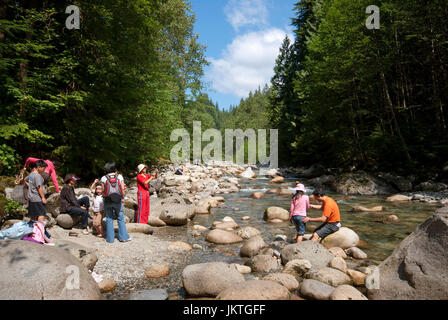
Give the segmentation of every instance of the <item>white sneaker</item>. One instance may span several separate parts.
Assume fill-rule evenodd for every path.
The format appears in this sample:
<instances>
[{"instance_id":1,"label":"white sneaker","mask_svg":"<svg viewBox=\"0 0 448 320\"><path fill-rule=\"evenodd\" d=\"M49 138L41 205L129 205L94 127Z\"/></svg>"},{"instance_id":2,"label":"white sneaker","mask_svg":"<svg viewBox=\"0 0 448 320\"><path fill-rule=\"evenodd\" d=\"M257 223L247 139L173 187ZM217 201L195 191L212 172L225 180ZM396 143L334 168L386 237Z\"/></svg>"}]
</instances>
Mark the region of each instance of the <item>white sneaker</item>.
<instances>
[{"instance_id":1,"label":"white sneaker","mask_svg":"<svg viewBox=\"0 0 448 320\"><path fill-rule=\"evenodd\" d=\"M89 233L88 229L83 229L82 232L84 235L88 235Z\"/></svg>"},{"instance_id":2,"label":"white sneaker","mask_svg":"<svg viewBox=\"0 0 448 320\"><path fill-rule=\"evenodd\" d=\"M119 242L124 242L122 243L127 242L128 242L132 240L132 238L129 238L129 239L121 241Z\"/></svg>"}]
</instances>

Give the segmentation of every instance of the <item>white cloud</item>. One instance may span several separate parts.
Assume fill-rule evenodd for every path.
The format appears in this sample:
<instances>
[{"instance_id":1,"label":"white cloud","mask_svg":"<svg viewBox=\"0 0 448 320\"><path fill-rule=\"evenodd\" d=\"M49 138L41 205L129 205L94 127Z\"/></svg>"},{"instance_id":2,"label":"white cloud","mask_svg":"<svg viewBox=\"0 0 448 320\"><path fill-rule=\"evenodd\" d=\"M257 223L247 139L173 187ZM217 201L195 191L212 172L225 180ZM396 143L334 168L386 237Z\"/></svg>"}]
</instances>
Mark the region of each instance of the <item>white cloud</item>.
<instances>
[{"instance_id":1,"label":"white cloud","mask_svg":"<svg viewBox=\"0 0 448 320\"><path fill-rule=\"evenodd\" d=\"M268 10L264 1L265 0L230 0L225 7L225 12L228 22L232 25L234 29L238 31L240 27L248 25L266 25L268 21Z\"/></svg>"},{"instance_id":2,"label":"white cloud","mask_svg":"<svg viewBox=\"0 0 448 320\"><path fill-rule=\"evenodd\" d=\"M221 59L210 59L211 65L210 71L207 74L207 78L211 81L213 89L221 93L232 94L241 98L246 97L250 91L253 91L269 82L273 74L273 68L282 43L287 33L291 40L293 35L277 28L272 28L267 30L247 33L236 37L231 44L227 46Z\"/></svg>"}]
</instances>

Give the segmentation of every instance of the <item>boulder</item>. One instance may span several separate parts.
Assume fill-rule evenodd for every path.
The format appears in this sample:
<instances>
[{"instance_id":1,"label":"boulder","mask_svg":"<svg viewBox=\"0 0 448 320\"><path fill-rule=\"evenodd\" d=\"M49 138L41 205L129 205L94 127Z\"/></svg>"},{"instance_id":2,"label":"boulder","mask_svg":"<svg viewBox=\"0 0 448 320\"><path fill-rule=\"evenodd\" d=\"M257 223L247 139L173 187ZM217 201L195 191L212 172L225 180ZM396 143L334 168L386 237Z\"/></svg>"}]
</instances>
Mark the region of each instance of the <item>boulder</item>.
<instances>
[{"instance_id":1,"label":"boulder","mask_svg":"<svg viewBox=\"0 0 448 320\"><path fill-rule=\"evenodd\" d=\"M339 247L343 249L347 249L348 248L357 246L359 242L359 236L351 229L346 227L342 227L336 232L331 234L325 238L321 241L322 245L326 247L326 248Z\"/></svg>"},{"instance_id":2,"label":"boulder","mask_svg":"<svg viewBox=\"0 0 448 320\"><path fill-rule=\"evenodd\" d=\"M285 183L285 178L280 176L276 176L278 177L275 177L269 181L269 184L278 184Z\"/></svg>"},{"instance_id":3,"label":"boulder","mask_svg":"<svg viewBox=\"0 0 448 320\"><path fill-rule=\"evenodd\" d=\"M217 297L218 300L290 300L290 293L288 289L284 286L275 281L261 280L250 280L245 282L234 285L222 291Z\"/></svg>"},{"instance_id":4,"label":"boulder","mask_svg":"<svg viewBox=\"0 0 448 320\"><path fill-rule=\"evenodd\" d=\"M135 292L131 294L129 300L158 300L156 301L163 300L168 300L169 296L167 290L163 289L155 289L151 290L143 290Z\"/></svg>"},{"instance_id":5,"label":"boulder","mask_svg":"<svg viewBox=\"0 0 448 320\"><path fill-rule=\"evenodd\" d=\"M293 244L287 245L281 252L281 257L283 264L287 264L290 261L296 259L305 259L311 262L312 266L319 269L327 266L334 257L326 248L318 243L311 241L304 241L304 242Z\"/></svg>"},{"instance_id":6,"label":"boulder","mask_svg":"<svg viewBox=\"0 0 448 320\"><path fill-rule=\"evenodd\" d=\"M179 250L188 251L192 250L192 246L187 243L179 241L175 241L177 242L171 242L168 247L171 249Z\"/></svg>"},{"instance_id":7,"label":"boulder","mask_svg":"<svg viewBox=\"0 0 448 320\"><path fill-rule=\"evenodd\" d=\"M264 220L268 220L266 221L277 219L284 221L288 221L289 219L289 215L290 215L288 211L282 208L278 207L270 207L266 209L264 215Z\"/></svg>"},{"instance_id":8,"label":"boulder","mask_svg":"<svg viewBox=\"0 0 448 320\"><path fill-rule=\"evenodd\" d=\"M404 195L396 194L398 195L389 196L386 200L386 201L391 202L397 202L410 201L411 199L412 198Z\"/></svg>"},{"instance_id":9,"label":"boulder","mask_svg":"<svg viewBox=\"0 0 448 320\"><path fill-rule=\"evenodd\" d=\"M351 278L355 286L364 286L367 275L361 272L355 270L349 269L346 272Z\"/></svg>"},{"instance_id":10,"label":"boulder","mask_svg":"<svg viewBox=\"0 0 448 320\"><path fill-rule=\"evenodd\" d=\"M162 211L159 218L163 221L168 225L175 226L180 226L184 225L188 223L188 213L183 205L171 205L170 208L167 208L163 210Z\"/></svg>"},{"instance_id":11,"label":"boulder","mask_svg":"<svg viewBox=\"0 0 448 320\"><path fill-rule=\"evenodd\" d=\"M347 259L347 255L343 249L338 247L333 247L328 250L334 255L334 256L344 258L342 259Z\"/></svg>"},{"instance_id":12,"label":"boulder","mask_svg":"<svg viewBox=\"0 0 448 320\"><path fill-rule=\"evenodd\" d=\"M431 181L427 181L421 183L415 187L415 190L419 191L434 192L439 192L444 191L448 189L448 185L444 183L437 182Z\"/></svg>"},{"instance_id":13,"label":"boulder","mask_svg":"<svg viewBox=\"0 0 448 320\"><path fill-rule=\"evenodd\" d=\"M318 177L324 175L325 171L325 169L323 166L319 165L314 165L309 168L305 170L300 170L298 173L299 176L305 178L309 179Z\"/></svg>"},{"instance_id":14,"label":"boulder","mask_svg":"<svg viewBox=\"0 0 448 320\"><path fill-rule=\"evenodd\" d=\"M251 237L243 246L240 251L240 255L243 257L252 257L258 254L261 249L267 246L262 237L258 235L258 236Z\"/></svg>"},{"instance_id":15,"label":"boulder","mask_svg":"<svg viewBox=\"0 0 448 320\"><path fill-rule=\"evenodd\" d=\"M149 278L155 279L167 277L170 273L170 269L169 266L165 265L156 265L150 267L145 270L145 275Z\"/></svg>"},{"instance_id":16,"label":"boulder","mask_svg":"<svg viewBox=\"0 0 448 320\"><path fill-rule=\"evenodd\" d=\"M55 193L53 194L52 194L46 199L47 201L45 208L46 206L46 211L52 215L54 217L52 218L57 218L60 212L60 193Z\"/></svg>"},{"instance_id":17,"label":"boulder","mask_svg":"<svg viewBox=\"0 0 448 320\"><path fill-rule=\"evenodd\" d=\"M335 288L325 283L316 280L310 279L306 279L301 283L300 290L300 295L306 299L315 300L329 300L331 295Z\"/></svg>"},{"instance_id":18,"label":"boulder","mask_svg":"<svg viewBox=\"0 0 448 320\"><path fill-rule=\"evenodd\" d=\"M100 300L101 296L100 290L96 282L79 260L72 255L59 248L46 246L31 242L20 240L5 240L0 243L0 268L2 271L0 275L0 299L5 300Z\"/></svg>"},{"instance_id":19,"label":"boulder","mask_svg":"<svg viewBox=\"0 0 448 320\"><path fill-rule=\"evenodd\" d=\"M248 226L249 227L245 227L239 230L238 230L237 234L242 238L244 239L248 239L255 236L260 235L261 235L261 233L258 229Z\"/></svg>"},{"instance_id":20,"label":"boulder","mask_svg":"<svg viewBox=\"0 0 448 320\"><path fill-rule=\"evenodd\" d=\"M414 232L402 241L389 257L379 265L379 274L380 278L379 287L368 287L368 295L369 299L380 300L405 300L446 299L448 296L448 253L447 249L448 237L448 214L434 214L416 228Z\"/></svg>"},{"instance_id":21,"label":"boulder","mask_svg":"<svg viewBox=\"0 0 448 320\"><path fill-rule=\"evenodd\" d=\"M221 262L209 262L211 263L206 263L191 265L187 266L183 271L181 276L184 289L185 289L188 295L193 296L205 297L209 296L214 297L224 290L237 284L245 282L244 276L234 267L228 264Z\"/></svg>"},{"instance_id":22,"label":"boulder","mask_svg":"<svg viewBox=\"0 0 448 320\"><path fill-rule=\"evenodd\" d=\"M296 259L289 261L285 266L282 271L284 273L290 274L296 277L303 277L312 267L312 266L309 260L303 259Z\"/></svg>"},{"instance_id":23,"label":"boulder","mask_svg":"<svg viewBox=\"0 0 448 320\"><path fill-rule=\"evenodd\" d=\"M335 257L330 263L329 265L330 267L338 270L344 273L348 272L347 271L347 266L345 260L341 257Z\"/></svg>"},{"instance_id":24,"label":"boulder","mask_svg":"<svg viewBox=\"0 0 448 320\"><path fill-rule=\"evenodd\" d=\"M149 234L149 235L153 234L153 230L152 229L149 225L145 224L135 223L127 223L126 226L128 233L138 233Z\"/></svg>"},{"instance_id":25,"label":"boulder","mask_svg":"<svg viewBox=\"0 0 448 320\"><path fill-rule=\"evenodd\" d=\"M217 244L231 244L241 242L244 240L239 236L238 235L228 231L218 229L214 229L208 233L206 237L206 241L211 242Z\"/></svg>"},{"instance_id":26,"label":"boulder","mask_svg":"<svg viewBox=\"0 0 448 320\"><path fill-rule=\"evenodd\" d=\"M264 198L264 193L260 192L256 192L252 194L251 195L250 197L254 199L260 199Z\"/></svg>"},{"instance_id":27,"label":"boulder","mask_svg":"<svg viewBox=\"0 0 448 320\"><path fill-rule=\"evenodd\" d=\"M293 275L285 273L272 273L262 278L261 280L268 280L277 282L285 287L290 291L294 291L298 289L299 287L299 283L295 277Z\"/></svg>"},{"instance_id":28,"label":"boulder","mask_svg":"<svg viewBox=\"0 0 448 320\"><path fill-rule=\"evenodd\" d=\"M386 173L381 175L382 180L383 179L397 189L398 191L403 192L411 192L412 190L412 183L411 179L399 176L394 175L389 173Z\"/></svg>"},{"instance_id":29,"label":"boulder","mask_svg":"<svg viewBox=\"0 0 448 320\"><path fill-rule=\"evenodd\" d=\"M399 220L398 216L394 215L389 215L386 219L387 222L392 222L390 223L398 222Z\"/></svg>"},{"instance_id":30,"label":"boulder","mask_svg":"<svg viewBox=\"0 0 448 320\"><path fill-rule=\"evenodd\" d=\"M312 269L304 276L308 279L313 279L327 284L336 287L345 284L351 284L352 282L350 277L345 273L335 269L327 267L318 270Z\"/></svg>"},{"instance_id":31,"label":"boulder","mask_svg":"<svg viewBox=\"0 0 448 320\"><path fill-rule=\"evenodd\" d=\"M211 228L212 229L231 230L237 229L239 227L237 223L234 221L223 221L221 222L217 221L215 222L214 222Z\"/></svg>"},{"instance_id":32,"label":"boulder","mask_svg":"<svg viewBox=\"0 0 448 320\"><path fill-rule=\"evenodd\" d=\"M94 268L98 260L98 258L95 253L94 249L87 247L75 242L68 240L59 239L54 242L56 247L64 250L78 259L88 270L93 271Z\"/></svg>"},{"instance_id":33,"label":"boulder","mask_svg":"<svg viewBox=\"0 0 448 320\"><path fill-rule=\"evenodd\" d=\"M89 197L93 196L92 193L89 188L77 188L74 190L75 192L76 197L84 196L88 196Z\"/></svg>"},{"instance_id":34,"label":"boulder","mask_svg":"<svg viewBox=\"0 0 448 320\"><path fill-rule=\"evenodd\" d=\"M79 217L72 217L71 215L67 214L59 214L56 219L57 224L63 228L66 229L70 229L79 221Z\"/></svg>"},{"instance_id":35,"label":"boulder","mask_svg":"<svg viewBox=\"0 0 448 320\"><path fill-rule=\"evenodd\" d=\"M348 194L367 195L383 195L392 193L397 191L392 187L382 180L375 177L369 175L363 172L359 172L357 173L349 173L341 175L334 183L333 186L337 193L348 195Z\"/></svg>"},{"instance_id":36,"label":"boulder","mask_svg":"<svg viewBox=\"0 0 448 320\"><path fill-rule=\"evenodd\" d=\"M128 218L130 222L135 222L136 220L136 211L132 208L133 209L125 207L124 208L124 216Z\"/></svg>"},{"instance_id":37,"label":"boulder","mask_svg":"<svg viewBox=\"0 0 448 320\"><path fill-rule=\"evenodd\" d=\"M231 266L235 267L236 270L242 274L248 274L252 272L252 269L250 267L243 265L232 263Z\"/></svg>"},{"instance_id":38,"label":"boulder","mask_svg":"<svg viewBox=\"0 0 448 320\"><path fill-rule=\"evenodd\" d=\"M166 223L164 221L157 217L153 216L149 216L148 220L148 224L153 227L162 227L166 226Z\"/></svg>"},{"instance_id":39,"label":"boulder","mask_svg":"<svg viewBox=\"0 0 448 320\"><path fill-rule=\"evenodd\" d=\"M269 272L278 270L281 266L280 260L275 257L271 255L265 254L260 254L253 257L245 263L255 272Z\"/></svg>"},{"instance_id":40,"label":"boulder","mask_svg":"<svg viewBox=\"0 0 448 320\"><path fill-rule=\"evenodd\" d=\"M330 300L369 300L362 293L352 286L350 285L342 285L340 286L339 286L332 292L330 296Z\"/></svg>"},{"instance_id":41,"label":"boulder","mask_svg":"<svg viewBox=\"0 0 448 320\"><path fill-rule=\"evenodd\" d=\"M356 259L365 259L368 257L366 253L365 253L360 249L356 247L351 247L346 250L347 255L348 255Z\"/></svg>"}]
</instances>

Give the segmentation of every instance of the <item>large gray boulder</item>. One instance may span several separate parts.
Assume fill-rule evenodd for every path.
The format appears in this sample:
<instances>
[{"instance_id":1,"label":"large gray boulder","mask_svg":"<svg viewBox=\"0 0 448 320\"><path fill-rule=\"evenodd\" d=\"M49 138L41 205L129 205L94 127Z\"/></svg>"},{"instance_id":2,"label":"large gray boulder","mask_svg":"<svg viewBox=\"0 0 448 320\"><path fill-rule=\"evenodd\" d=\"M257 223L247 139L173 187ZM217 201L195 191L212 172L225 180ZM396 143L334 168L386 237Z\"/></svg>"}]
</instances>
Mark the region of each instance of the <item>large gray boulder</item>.
<instances>
[{"instance_id":1,"label":"large gray boulder","mask_svg":"<svg viewBox=\"0 0 448 320\"><path fill-rule=\"evenodd\" d=\"M337 193L343 194L368 195L381 195L395 193L397 190L382 180L376 177L371 176L363 172L358 172L356 173L349 173L341 175L334 183L333 186Z\"/></svg>"},{"instance_id":2,"label":"large gray boulder","mask_svg":"<svg viewBox=\"0 0 448 320\"><path fill-rule=\"evenodd\" d=\"M272 255L268 254L260 254L253 257L245 263L255 272L270 272L279 270L281 266L281 261Z\"/></svg>"},{"instance_id":3,"label":"large gray boulder","mask_svg":"<svg viewBox=\"0 0 448 320\"><path fill-rule=\"evenodd\" d=\"M244 240L241 237L234 233L227 231L218 229L214 229L208 233L206 237L206 241L217 244L231 244L241 242Z\"/></svg>"},{"instance_id":4,"label":"large gray boulder","mask_svg":"<svg viewBox=\"0 0 448 320\"><path fill-rule=\"evenodd\" d=\"M322 245L329 249L333 247L339 247L343 249L347 249L352 247L356 247L358 244L360 239L356 232L349 228L345 227L341 227L338 231L333 233L326 237L321 241Z\"/></svg>"},{"instance_id":5,"label":"large gray boulder","mask_svg":"<svg viewBox=\"0 0 448 320\"><path fill-rule=\"evenodd\" d=\"M252 257L258 254L261 249L268 246L267 245L261 236L254 236L256 237L252 237L248 240L246 242L243 246L240 251L240 255L243 257Z\"/></svg>"},{"instance_id":6,"label":"large gray boulder","mask_svg":"<svg viewBox=\"0 0 448 320\"><path fill-rule=\"evenodd\" d=\"M346 284L352 284L352 280L347 274L340 271L336 269L328 267L326 267L316 271L316 270L312 269L304 276L308 279L313 279L329 285L335 287Z\"/></svg>"},{"instance_id":7,"label":"large gray boulder","mask_svg":"<svg viewBox=\"0 0 448 320\"><path fill-rule=\"evenodd\" d=\"M185 268L182 273L182 283L188 295L193 296L205 297L209 296L214 297L224 290L234 285L241 283L245 281L244 277L234 266L221 262L209 262L211 263L206 263L190 265Z\"/></svg>"},{"instance_id":8,"label":"large gray boulder","mask_svg":"<svg viewBox=\"0 0 448 320\"><path fill-rule=\"evenodd\" d=\"M300 295L306 299L315 300L329 300L331 295L335 288L325 283L312 279L305 279L302 283L300 287Z\"/></svg>"},{"instance_id":9,"label":"large gray boulder","mask_svg":"<svg viewBox=\"0 0 448 320\"><path fill-rule=\"evenodd\" d=\"M290 300L290 293L288 289L284 286L275 281L265 280L250 280L245 282L234 285L224 290L218 295L217 299L220 300Z\"/></svg>"},{"instance_id":10,"label":"large gray boulder","mask_svg":"<svg viewBox=\"0 0 448 320\"><path fill-rule=\"evenodd\" d=\"M55 193L51 195L47 198L46 209L46 211L52 215L54 217L52 218L57 218L60 212L60 193Z\"/></svg>"},{"instance_id":11,"label":"large gray boulder","mask_svg":"<svg viewBox=\"0 0 448 320\"><path fill-rule=\"evenodd\" d=\"M380 277L379 288L368 288L368 295L369 299L381 300L407 300L446 299L448 296L448 252L447 248L448 240L448 213L435 214L419 225L413 233L403 240L400 244L387 259L380 264L379 269Z\"/></svg>"},{"instance_id":12,"label":"large gray boulder","mask_svg":"<svg viewBox=\"0 0 448 320\"><path fill-rule=\"evenodd\" d=\"M281 256L282 262L285 266L289 261L297 259L304 259L310 261L313 267L313 268L320 269L326 267L331 261L334 257L334 255L330 253L330 251L320 244L312 241L304 241L304 242L293 244L287 245L281 252Z\"/></svg>"},{"instance_id":13,"label":"large gray boulder","mask_svg":"<svg viewBox=\"0 0 448 320\"><path fill-rule=\"evenodd\" d=\"M79 260L62 249L21 240L5 240L0 242L0 270L2 270L0 277L0 299L9 300L97 300L101 299L101 295L98 285Z\"/></svg>"}]
</instances>

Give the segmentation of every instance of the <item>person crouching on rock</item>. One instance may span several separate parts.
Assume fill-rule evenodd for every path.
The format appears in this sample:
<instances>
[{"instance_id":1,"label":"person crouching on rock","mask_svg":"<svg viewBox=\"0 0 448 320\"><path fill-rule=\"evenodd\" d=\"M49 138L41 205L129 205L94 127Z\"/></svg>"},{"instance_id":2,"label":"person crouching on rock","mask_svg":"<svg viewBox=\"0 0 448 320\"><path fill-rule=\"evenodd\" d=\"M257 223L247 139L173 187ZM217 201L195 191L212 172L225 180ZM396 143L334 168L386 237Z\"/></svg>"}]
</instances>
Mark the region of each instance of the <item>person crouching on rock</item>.
<instances>
[{"instance_id":1,"label":"person crouching on rock","mask_svg":"<svg viewBox=\"0 0 448 320\"><path fill-rule=\"evenodd\" d=\"M149 185L152 180L158 178L147 174L147 168L144 164L140 164L138 167L139 174L137 176L138 194L137 192L138 207L136 223L148 224L150 208L150 198Z\"/></svg>"},{"instance_id":2,"label":"person crouching on rock","mask_svg":"<svg viewBox=\"0 0 448 320\"><path fill-rule=\"evenodd\" d=\"M311 240L315 242L319 242L331 234L338 231L341 226L340 219L340 212L337 204L335 200L325 195L320 189L316 189L313 193L314 199L323 205L311 205L310 207L314 209L322 209L322 216L318 218L311 218L307 217L302 220L306 223L310 221L311 222L323 222L314 232L312 236Z\"/></svg>"},{"instance_id":3,"label":"person crouching on rock","mask_svg":"<svg viewBox=\"0 0 448 320\"><path fill-rule=\"evenodd\" d=\"M305 233L306 225L303 221L307 215L307 211L310 207L309 197L305 193L305 188L303 184L297 184L296 189L295 187L296 193L291 199L290 216L290 221L294 223L297 231L297 236L296 241L297 243L302 242Z\"/></svg>"},{"instance_id":4,"label":"person crouching on rock","mask_svg":"<svg viewBox=\"0 0 448 320\"><path fill-rule=\"evenodd\" d=\"M67 174L64 180L65 185L62 190L60 196L60 213L66 213L72 216L81 216L82 220L82 233L86 235L89 234L88 222L89 214L90 201L88 196L83 197L79 199L76 198L74 187L77 181L81 179L74 174Z\"/></svg>"},{"instance_id":5,"label":"person crouching on rock","mask_svg":"<svg viewBox=\"0 0 448 320\"><path fill-rule=\"evenodd\" d=\"M104 208L103 193L103 189L102 185L96 185L100 182L97 178L93 183L90 188L91 192L94 194L93 207L94 216L93 221L93 226L97 232L96 236L102 238L103 236L102 220L104 217Z\"/></svg>"}]
</instances>

